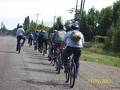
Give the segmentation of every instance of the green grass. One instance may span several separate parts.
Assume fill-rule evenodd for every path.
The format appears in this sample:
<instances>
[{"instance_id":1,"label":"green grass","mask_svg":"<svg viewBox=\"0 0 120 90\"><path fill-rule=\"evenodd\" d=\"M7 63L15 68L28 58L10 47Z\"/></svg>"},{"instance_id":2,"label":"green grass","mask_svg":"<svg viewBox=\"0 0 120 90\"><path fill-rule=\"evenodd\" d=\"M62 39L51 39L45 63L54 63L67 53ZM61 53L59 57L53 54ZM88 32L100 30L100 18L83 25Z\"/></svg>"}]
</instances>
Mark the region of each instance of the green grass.
<instances>
[{"instance_id":1,"label":"green grass","mask_svg":"<svg viewBox=\"0 0 120 90\"><path fill-rule=\"evenodd\" d=\"M120 67L120 58L118 57L108 55L102 54L100 54L92 52L85 50L83 50L82 53L81 59L85 61L91 61L105 64L115 66Z\"/></svg>"}]
</instances>

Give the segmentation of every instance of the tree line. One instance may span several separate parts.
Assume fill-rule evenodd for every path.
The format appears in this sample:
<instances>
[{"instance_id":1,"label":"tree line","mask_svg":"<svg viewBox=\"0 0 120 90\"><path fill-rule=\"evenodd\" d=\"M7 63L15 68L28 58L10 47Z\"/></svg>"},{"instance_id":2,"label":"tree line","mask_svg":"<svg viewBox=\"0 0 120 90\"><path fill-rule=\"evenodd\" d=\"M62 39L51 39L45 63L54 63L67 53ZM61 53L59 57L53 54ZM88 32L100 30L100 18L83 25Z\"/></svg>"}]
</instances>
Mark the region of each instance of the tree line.
<instances>
[{"instance_id":1,"label":"tree line","mask_svg":"<svg viewBox=\"0 0 120 90\"><path fill-rule=\"evenodd\" d=\"M104 41L104 49L109 50L116 52L120 52L120 0L117 1L111 6L104 8L103 9L99 11L100 10L96 10L93 6L92 8L87 11L89 12L87 12L84 10L81 16L79 17L81 17L80 22L80 30L83 34L85 38L85 41L91 41L93 40L96 35L97 37L97 35L106 37ZM63 25L62 18L63 17L57 17L56 21L52 27L49 27L42 24L38 24L32 20L30 20L29 16L26 16L23 25L26 32L31 32L36 30L40 30L43 29L49 32L51 32L55 29L58 30L59 25ZM69 29L68 25L69 23L67 20L64 25L67 31ZM16 28L20 25L18 24ZM15 28L14 31L16 30Z\"/></svg>"}]
</instances>

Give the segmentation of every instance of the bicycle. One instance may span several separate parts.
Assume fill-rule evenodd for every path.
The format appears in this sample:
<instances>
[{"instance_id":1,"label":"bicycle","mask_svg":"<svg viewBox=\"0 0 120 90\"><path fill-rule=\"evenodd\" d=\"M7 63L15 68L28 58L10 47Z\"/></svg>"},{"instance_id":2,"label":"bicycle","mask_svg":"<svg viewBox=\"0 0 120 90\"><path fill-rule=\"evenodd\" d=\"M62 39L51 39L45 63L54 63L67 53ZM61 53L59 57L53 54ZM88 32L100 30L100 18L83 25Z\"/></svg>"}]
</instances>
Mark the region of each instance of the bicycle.
<instances>
[{"instance_id":1,"label":"bicycle","mask_svg":"<svg viewBox=\"0 0 120 90\"><path fill-rule=\"evenodd\" d=\"M43 43L43 46L42 51L44 57L46 53L47 53L45 45L45 43Z\"/></svg>"},{"instance_id":2,"label":"bicycle","mask_svg":"<svg viewBox=\"0 0 120 90\"><path fill-rule=\"evenodd\" d=\"M53 67L56 63L56 56L55 45L56 44L52 43L52 48L51 46L52 49L50 55L49 59L50 57L50 64L53 64Z\"/></svg>"},{"instance_id":3,"label":"bicycle","mask_svg":"<svg viewBox=\"0 0 120 90\"><path fill-rule=\"evenodd\" d=\"M56 57L57 56L56 60L56 64L57 74L60 74L61 70L62 68L63 70L62 64L63 66L62 57L62 56L64 48L63 47L61 48L62 47L58 48L56 52L57 53Z\"/></svg>"},{"instance_id":4,"label":"bicycle","mask_svg":"<svg viewBox=\"0 0 120 90\"><path fill-rule=\"evenodd\" d=\"M38 48L38 50L41 54L42 52L42 54L44 57L47 52L45 47L45 43L44 42L40 48Z\"/></svg>"},{"instance_id":5,"label":"bicycle","mask_svg":"<svg viewBox=\"0 0 120 90\"><path fill-rule=\"evenodd\" d=\"M17 47L18 55L21 51L21 49L22 43L20 42Z\"/></svg>"},{"instance_id":6,"label":"bicycle","mask_svg":"<svg viewBox=\"0 0 120 90\"><path fill-rule=\"evenodd\" d=\"M66 76L66 82L67 84L70 80L70 88L73 88L75 83L76 75L76 65L74 61L74 56L73 55L68 58L70 62L69 63L69 67L67 72L65 72Z\"/></svg>"}]
</instances>

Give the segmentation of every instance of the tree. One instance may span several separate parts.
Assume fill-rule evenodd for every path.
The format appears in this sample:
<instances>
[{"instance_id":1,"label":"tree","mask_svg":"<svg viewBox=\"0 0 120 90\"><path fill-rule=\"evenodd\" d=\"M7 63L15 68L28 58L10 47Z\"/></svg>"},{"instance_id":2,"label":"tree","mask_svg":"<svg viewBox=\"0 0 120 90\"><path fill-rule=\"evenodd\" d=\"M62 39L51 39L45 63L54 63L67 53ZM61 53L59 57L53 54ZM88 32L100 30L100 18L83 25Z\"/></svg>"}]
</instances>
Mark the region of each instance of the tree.
<instances>
[{"instance_id":1,"label":"tree","mask_svg":"<svg viewBox=\"0 0 120 90\"><path fill-rule=\"evenodd\" d=\"M7 30L5 25L2 21L1 23L1 32L5 32Z\"/></svg>"},{"instance_id":2,"label":"tree","mask_svg":"<svg viewBox=\"0 0 120 90\"><path fill-rule=\"evenodd\" d=\"M110 28L112 24L112 7L108 7L101 10L100 20L100 22L99 25L100 23L99 28L99 35L106 36L107 32Z\"/></svg>"},{"instance_id":3,"label":"tree","mask_svg":"<svg viewBox=\"0 0 120 90\"><path fill-rule=\"evenodd\" d=\"M62 20L63 19L59 16L60 17L57 17L56 23L53 25L54 29L59 30L59 26L63 25Z\"/></svg>"},{"instance_id":4,"label":"tree","mask_svg":"<svg viewBox=\"0 0 120 90\"><path fill-rule=\"evenodd\" d=\"M17 30L19 28L20 24L18 22L17 26Z\"/></svg>"},{"instance_id":5,"label":"tree","mask_svg":"<svg viewBox=\"0 0 120 90\"><path fill-rule=\"evenodd\" d=\"M26 16L23 24L24 25L24 29L27 33L29 31L30 25L30 20L28 15L27 18Z\"/></svg>"},{"instance_id":6,"label":"tree","mask_svg":"<svg viewBox=\"0 0 120 90\"><path fill-rule=\"evenodd\" d=\"M37 24L32 20L30 23L29 31L32 32L36 30L36 26Z\"/></svg>"},{"instance_id":7,"label":"tree","mask_svg":"<svg viewBox=\"0 0 120 90\"><path fill-rule=\"evenodd\" d=\"M113 36L112 41L112 47L113 51L118 52L120 52L120 26L117 31L116 29L116 31Z\"/></svg>"},{"instance_id":8,"label":"tree","mask_svg":"<svg viewBox=\"0 0 120 90\"><path fill-rule=\"evenodd\" d=\"M113 19L112 17L114 25L115 27L118 22L118 20L120 16L120 0L119 0L113 4Z\"/></svg>"},{"instance_id":9,"label":"tree","mask_svg":"<svg viewBox=\"0 0 120 90\"><path fill-rule=\"evenodd\" d=\"M120 0L118 1L113 4L112 17L112 23L111 27L107 32L108 41L104 42L106 43L105 46L108 50L108 47L109 47L109 50L112 50L116 52L120 52ZM108 46L106 45L110 45Z\"/></svg>"}]
</instances>

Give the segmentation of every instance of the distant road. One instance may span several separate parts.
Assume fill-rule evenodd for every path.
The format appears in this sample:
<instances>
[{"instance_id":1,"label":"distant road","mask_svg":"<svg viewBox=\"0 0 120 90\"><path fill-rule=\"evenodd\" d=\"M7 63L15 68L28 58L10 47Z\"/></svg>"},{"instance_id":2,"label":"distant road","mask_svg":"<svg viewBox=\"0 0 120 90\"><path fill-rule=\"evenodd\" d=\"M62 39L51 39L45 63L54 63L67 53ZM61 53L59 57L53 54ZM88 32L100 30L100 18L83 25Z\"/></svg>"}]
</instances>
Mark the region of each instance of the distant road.
<instances>
[{"instance_id":1,"label":"distant road","mask_svg":"<svg viewBox=\"0 0 120 90\"><path fill-rule=\"evenodd\" d=\"M50 63L48 60L47 56L43 57L39 52L33 50L33 48L29 48L27 44L24 47L20 54L15 53L16 41L15 37L7 36L6 37L0 36L0 90L68 90L69 88L69 85L65 83L65 76L63 72L63 70L61 74L56 74L55 69ZM73 89L69 89L71 90L120 90L120 68L104 65L91 62L89 62L81 61L80 68L80 75L76 81L75 86Z\"/></svg>"}]
</instances>

